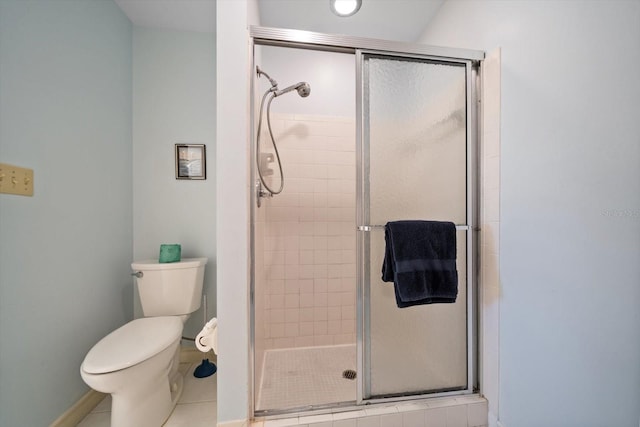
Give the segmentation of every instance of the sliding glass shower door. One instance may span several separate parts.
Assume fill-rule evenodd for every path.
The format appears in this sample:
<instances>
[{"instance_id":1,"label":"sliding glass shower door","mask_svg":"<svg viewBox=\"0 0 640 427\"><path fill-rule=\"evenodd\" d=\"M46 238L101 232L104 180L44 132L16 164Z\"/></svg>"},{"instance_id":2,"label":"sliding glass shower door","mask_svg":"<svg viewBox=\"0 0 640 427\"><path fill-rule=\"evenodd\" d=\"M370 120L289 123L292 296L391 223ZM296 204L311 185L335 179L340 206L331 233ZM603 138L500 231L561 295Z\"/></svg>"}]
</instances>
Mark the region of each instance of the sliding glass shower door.
<instances>
[{"instance_id":1,"label":"sliding glass shower door","mask_svg":"<svg viewBox=\"0 0 640 427\"><path fill-rule=\"evenodd\" d=\"M361 401L423 394L473 391L473 278L474 169L473 130L469 128L472 75L471 63L384 55L359 52L361 110L358 225L359 260L359 289L361 301L359 341ZM422 305L406 308L396 307L394 284L381 281L381 269L385 252L384 223L404 219L450 221L457 225L457 247L458 295L455 303Z\"/></svg>"},{"instance_id":2,"label":"sliding glass shower door","mask_svg":"<svg viewBox=\"0 0 640 427\"><path fill-rule=\"evenodd\" d=\"M288 179L283 194L261 200L258 191L252 192L251 336L252 382L255 391L251 404L256 417L351 408L358 405L473 393L477 386L476 290L478 193L477 180L478 68L484 52L280 29L251 27L254 48L253 81L253 139L256 143L260 98L272 82L256 77L256 65L291 82L305 79L315 91L299 105L310 108L274 111L275 135ZM383 282L381 273L385 249L384 225L389 221L412 220L452 221L456 226L458 289L456 302L397 308L393 283ZM314 65L308 52L329 51L333 56ZM251 163L271 161L253 143ZM290 109L283 101L300 101L295 95L276 104ZM348 103L355 103L355 110L346 108Z\"/></svg>"}]
</instances>

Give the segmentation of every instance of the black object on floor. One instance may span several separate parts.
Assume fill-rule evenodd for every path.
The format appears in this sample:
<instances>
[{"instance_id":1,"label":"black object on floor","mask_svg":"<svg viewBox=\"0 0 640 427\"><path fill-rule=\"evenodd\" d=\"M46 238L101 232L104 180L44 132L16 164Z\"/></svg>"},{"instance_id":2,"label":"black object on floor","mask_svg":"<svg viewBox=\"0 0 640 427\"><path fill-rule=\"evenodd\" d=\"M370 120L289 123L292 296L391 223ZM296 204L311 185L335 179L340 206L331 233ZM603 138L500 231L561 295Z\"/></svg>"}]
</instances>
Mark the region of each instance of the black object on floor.
<instances>
[{"instance_id":1,"label":"black object on floor","mask_svg":"<svg viewBox=\"0 0 640 427\"><path fill-rule=\"evenodd\" d=\"M212 375L218 370L215 364L211 362L207 359L203 359L201 364L194 370L194 377L199 378L204 378Z\"/></svg>"}]
</instances>

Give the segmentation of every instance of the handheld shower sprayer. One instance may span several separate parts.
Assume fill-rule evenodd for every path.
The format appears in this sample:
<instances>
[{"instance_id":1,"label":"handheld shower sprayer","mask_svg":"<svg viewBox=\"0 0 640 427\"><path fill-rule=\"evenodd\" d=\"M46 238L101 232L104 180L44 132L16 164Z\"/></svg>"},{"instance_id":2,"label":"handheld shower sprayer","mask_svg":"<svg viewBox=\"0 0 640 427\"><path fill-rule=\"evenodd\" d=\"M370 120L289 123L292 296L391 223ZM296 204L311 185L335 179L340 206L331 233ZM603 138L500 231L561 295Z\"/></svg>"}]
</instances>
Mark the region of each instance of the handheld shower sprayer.
<instances>
[{"instance_id":1,"label":"handheld shower sprayer","mask_svg":"<svg viewBox=\"0 0 640 427\"><path fill-rule=\"evenodd\" d=\"M261 100L256 139L256 157L258 174L260 181L257 185L258 196L257 199L258 207L260 207L260 197L270 197L278 194L282 192L284 184L284 178L281 161L275 139L271 128L270 117L270 107L272 100L279 96L295 90L303 98L309 96L311 90L310 85L306 82L300 82L280 90L276 81L258 67L256 69L257 77L264 76L269 80L271 86L264 94ZM266 106L267 124L270 138L273 145L280 176L280 184L279 189L274 190L269 186L265 180L260 161L261 149L260 145L261 141L262 120L264 103L269 94L271 94ZM263 186L266 191L262 191Z\"/></svg>"},{"instance_id":2,"label":"handheld shower sprayer","mask_svg":"<svg viewBox=\"0 0 640 427\"><path fill-rule=\"evenodd\" d=\"M310 93L310 85L306 82L300 82L281 90L278 89L278 83L265 72L257 66L256 70L258 77L265 76L269 81L271 85L270 91L274 93L274 97L280 96L293 90L297 90L298 94L302 97L307 97Z\"/></svg>"},{"instance_id":3,"label":"handheld shower sprayer","mask_svg":"<svg viewBox=\"0 0 640 427\"><path fill-rule=\"evenodd\" d=\"M309 96L310 92L310 85L305 82L300 82L290 86L284 89L275 91L274 94L275 97L279 96L291 91L296 90L301 97L305 97Z\"/></svg>"}]
</instances>

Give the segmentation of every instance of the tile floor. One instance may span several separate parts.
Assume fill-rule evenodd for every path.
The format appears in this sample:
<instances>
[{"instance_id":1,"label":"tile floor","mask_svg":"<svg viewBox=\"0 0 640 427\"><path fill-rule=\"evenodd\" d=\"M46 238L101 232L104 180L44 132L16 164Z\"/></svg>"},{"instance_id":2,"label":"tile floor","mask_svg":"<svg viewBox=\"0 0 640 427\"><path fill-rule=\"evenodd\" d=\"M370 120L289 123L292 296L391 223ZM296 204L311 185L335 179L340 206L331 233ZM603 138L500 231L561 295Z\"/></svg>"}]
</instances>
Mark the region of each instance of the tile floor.
<instances>
[{"instance_id":1,"label":"tile floor","mask_svg":"<svg viewBox=\"0 0 640 427\"><path fill-rule=\"evenodd\" d=\"M176 407L163 427L211 427L217 424L217 400L216 396L217 380L217 374L204 378L194 378L193 371L201 363L181 363L180 371L185 374L184 389ZM98 406L79 423L77 427L110 427L110 419L111 397L107 396Z\"/></svg>"}]
</instances>

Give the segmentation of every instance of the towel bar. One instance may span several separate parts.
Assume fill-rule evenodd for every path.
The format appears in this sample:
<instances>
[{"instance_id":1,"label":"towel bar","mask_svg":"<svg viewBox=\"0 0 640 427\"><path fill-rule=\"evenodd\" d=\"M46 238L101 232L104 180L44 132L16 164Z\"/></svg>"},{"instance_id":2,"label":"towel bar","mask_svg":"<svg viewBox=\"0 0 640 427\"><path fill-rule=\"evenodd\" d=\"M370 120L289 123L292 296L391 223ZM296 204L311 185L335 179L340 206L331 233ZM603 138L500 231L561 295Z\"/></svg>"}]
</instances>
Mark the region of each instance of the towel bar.
<instances>
[{"instance_id":1,"label":"towel bar","mask_svg":"<svg viewBox=\"0 0 640 427\"><path fill-rule=\"evenodd\" d=\"M362 226L358 226L355 228L359 231L371 231L374 229L384 229L385 225L360 225ZM467 225L456 225L456 230L468 230L471 228Z\"/></svg>"}]
</instances>

